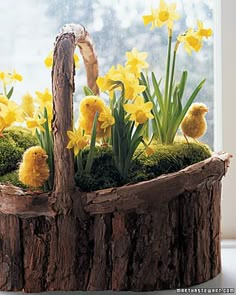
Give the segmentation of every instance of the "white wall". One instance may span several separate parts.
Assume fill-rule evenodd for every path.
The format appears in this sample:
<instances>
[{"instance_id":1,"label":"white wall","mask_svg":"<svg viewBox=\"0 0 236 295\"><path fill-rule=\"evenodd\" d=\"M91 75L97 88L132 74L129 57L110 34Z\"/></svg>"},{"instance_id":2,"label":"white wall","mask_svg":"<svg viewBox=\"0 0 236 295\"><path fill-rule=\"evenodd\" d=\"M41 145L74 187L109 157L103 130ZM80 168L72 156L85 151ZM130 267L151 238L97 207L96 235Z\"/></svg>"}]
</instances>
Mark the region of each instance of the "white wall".
<instances>
[{"instance_id":1,"label":"white wall","mask_svg":"<svg viewBox=\"0 0 236 295\"><path fill-rule=\"evenodd\" d=\"M226 177L223 182L222 218L222 234L223 238L236 238L236 163L236 18L235 14L236 8L236 0L221 0L221 25L222 47L221 45L222 53L222 108L223 138L223 150L234 154L234 157L231 162L230 168Z\"/></svg>"}]
</instances>

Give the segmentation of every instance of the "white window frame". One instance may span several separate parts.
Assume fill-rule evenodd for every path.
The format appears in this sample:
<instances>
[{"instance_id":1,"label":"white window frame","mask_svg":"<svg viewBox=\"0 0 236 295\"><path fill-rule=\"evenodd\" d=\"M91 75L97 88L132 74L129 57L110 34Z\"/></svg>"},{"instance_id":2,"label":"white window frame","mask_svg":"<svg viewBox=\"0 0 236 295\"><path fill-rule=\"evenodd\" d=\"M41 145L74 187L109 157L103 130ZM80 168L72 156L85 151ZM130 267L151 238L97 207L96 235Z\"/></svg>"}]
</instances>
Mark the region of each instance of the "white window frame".
<instances>
[{"instance_id":1,"label":"white window frame","mask_svg":"<svg viewBox=\"0 0 236 295\"><path fill-rule=\"evenodd\" d=\"M215 137L216 139L215 146L217 150L223 150L230 153L235 153L235 157L231 160L231 164L227 174L223 181L222 214L222 238L229 239L236 239L236 195L235 191L236 159L236 129L234 123L236 116L236 95L235 91L236 85L236 64L235 60L236 52L236 42L235 38L236 18L235 19L236 4L235 0L216 0L216 11L215 44L215 103Z\"/></svg>"}]
</instances>

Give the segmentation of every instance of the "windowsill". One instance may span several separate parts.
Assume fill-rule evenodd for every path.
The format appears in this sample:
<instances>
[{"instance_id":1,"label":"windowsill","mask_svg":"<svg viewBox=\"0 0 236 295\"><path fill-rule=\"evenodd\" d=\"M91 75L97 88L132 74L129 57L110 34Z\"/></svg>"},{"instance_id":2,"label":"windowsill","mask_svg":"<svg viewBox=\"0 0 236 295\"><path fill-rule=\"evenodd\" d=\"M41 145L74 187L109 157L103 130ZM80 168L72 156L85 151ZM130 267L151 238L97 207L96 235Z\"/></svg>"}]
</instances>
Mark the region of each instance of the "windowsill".
<instances>
[{"instance_id":1,"label":"windowsill","mask_svg":"<svg viewBox=\"0 0 236 295\"><path fill-rule=\"evenodd\" d=\"M223 239L221 242L221 248L224 249L236 249L236 239Z\"/></svg>"}]
</instances>

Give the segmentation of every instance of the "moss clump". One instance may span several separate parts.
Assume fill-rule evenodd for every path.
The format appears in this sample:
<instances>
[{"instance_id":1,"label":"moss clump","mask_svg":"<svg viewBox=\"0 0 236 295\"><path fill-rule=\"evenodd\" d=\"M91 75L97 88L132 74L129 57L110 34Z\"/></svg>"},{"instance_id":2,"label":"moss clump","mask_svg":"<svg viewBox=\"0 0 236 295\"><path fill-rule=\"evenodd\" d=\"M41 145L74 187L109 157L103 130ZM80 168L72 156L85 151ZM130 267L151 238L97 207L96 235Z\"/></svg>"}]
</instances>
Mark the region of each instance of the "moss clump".
<instances>
[{"instance_id":1,"label":"moss clump","mask_svg":"<svg viewBox=\"0 0 236 295\"><path fill-rule=\"evenodd\" d=\"M13 127L6 129L3 133L5 138L9 139L14 141L17 147L22 148L24 151L30 147L36 145L38 145L38 142L35 136L32 136L31 132L27 129L20 127Z\"/></svg>"},{"instance_id":2,"label":"moss clump","mask_svg":"<svg viewBox=\"0 0 236 295\"><path fill-rule=\"evenodd\" d=\"M75 178L76 178L76 184L84 191L93 191L98 189L102 189L119 185L121 183L121 179L119 173L113 164L112 153L111 148L106 148L96 148L94 160L91 172L91 174L82 173L78 173ZM83 167L85 167L87 157L88 153L87 149L83 154Z\"/></svg>"},{"instance_id":3,"label":"moss clump","mask_svg":"<svg viewBox=\"0 0 236 295\"><path fill-rule=\"evenodd\" d=\"M84 191L90 191L120 186L126 183L134 183L150 179L161 175L178 171L188 166L201 161L211 156L211 152L207 146L202 144L192 143L188 144L184 142L177 142L173 145L165 146L156 143L151 147L156 151L150 158L143 155L134 161L132 166L129 171L128 178L125 182L120 176L113 163L111 149L107 148L100 148L96 150L95 157L91 173L90 175L83 173L76 175L76 184ZM85 151L83 157L83 163L85 166L85 163L88 151ZM136 152L140 154L140 150Z\"/></svg>"},{"instance_id":4,"label":"moss clump","mask_svg":"<svg viewBox=\"0 0 236 295\"><path fill-rule=\"evenodd\" d=\"M26 149L32 146L37 144L36 140L28 131L24 129L19 127L14 127L16 128L10 128L4 131L3 133L4 137L0 138L0 175L3 175L7 173L17 169L22 156L22 155Z\"/></svg>"},{"instance_id":5,"label":"moss clump","mask_svg":"<svg viewBox=\"0 0 236 295\"><path fill-rule=\"evenodd\" d=\"M18 176L18 171L14 171L9 173L8 173L2 176L0 176L0 183L3 184L10 184L23 188L28 188L20 182Z\"/></svg>"},{"instance_id":6,"label":"moss clump","mask_svg":"<svg viewBox=\"0 0 236 295\"><path fill-rule=\"evenodd\" d=\"M79 173L75 176L76 184L80 187L82 191L93 191L107 188L120 186L129 183L135 183L151 179L160 175L178 171L188 166L201 161L211 156L211 152L206 145L194 143L187 144L186 142L176 142L174 145L166 146L156 143L151 145L155 152L152 156L147 157L143 154L133 162L133 164L129 171L128 178L124 181L119 174L113 163L111 148L105 147L96 148L95 156L91 172L91 174ZM0 177L0 183L11 183L20 187L24 187L18 179L18 172L12 172ZM88 150L83 151L83 166L84 168L88 154ZM14 146L14 151L18 149ZM136 152L139 154L140 150Z\"/></svg>"}]
</instances>

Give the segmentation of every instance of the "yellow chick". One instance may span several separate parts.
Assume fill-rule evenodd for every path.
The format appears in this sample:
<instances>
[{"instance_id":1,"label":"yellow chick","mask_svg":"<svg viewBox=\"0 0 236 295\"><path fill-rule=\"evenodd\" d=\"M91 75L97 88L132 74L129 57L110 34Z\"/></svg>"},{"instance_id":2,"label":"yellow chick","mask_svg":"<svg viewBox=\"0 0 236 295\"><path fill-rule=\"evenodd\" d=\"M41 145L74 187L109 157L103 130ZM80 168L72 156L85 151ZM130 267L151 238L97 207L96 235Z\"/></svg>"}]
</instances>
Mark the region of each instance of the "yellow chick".
<instances>
[{"instance_id":1,"label":"yellow chick","mask_svg":"<svg viewBox=\"0 0 236 295\"><path fill-rule=\"evenodd\" d=\"M198 138L202 137L205 133L207 129L207 125L205 117L204 117L207 111L208 113L208 109L206 105L202 103L196 103L192 104L184 118L180 126L183 133L188 143L187 137L191 137L195 140Z\"/></svg>"},{"instance_id":2,"label":"yellow chick","mask_svg":"<svg viewBox=\"0 0 236 295\"><path fill-rule=\"evenodd\" d=\"M87 96L81 101L80 106L80 119L79 124L81 128L85 131L85 134L91 135L93 125L94 117L96 113L96 112L101 113L105 110L105 103L100 97L96 96ZM109 135L110 129L111 128L106 128L104 133L104 129L100 126L104 123L99 121L97 123L96 134L97 138L105 137Z\"/></svg>"},{"instance_id":3,"label":"yellow chick","mask_svg":"<svg viewBox=\"0 0 236 295\"><path fill-rule=\"evenodd\" d=\"M49 169L48 165L46 161L48 157L44 149L43 149L39 146L34 146L28 149L27 149L23 155L23 160L21 164L20 163L19 174L19 180L24 184L30 187L34 188L38 188L42 186L48 178L49 176Z\"/></svg>"}]
</instances>

